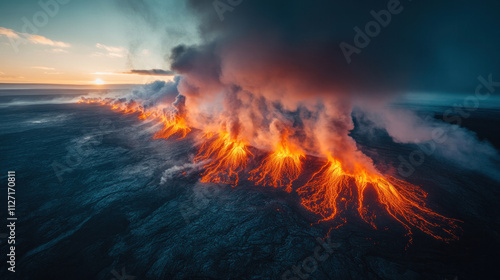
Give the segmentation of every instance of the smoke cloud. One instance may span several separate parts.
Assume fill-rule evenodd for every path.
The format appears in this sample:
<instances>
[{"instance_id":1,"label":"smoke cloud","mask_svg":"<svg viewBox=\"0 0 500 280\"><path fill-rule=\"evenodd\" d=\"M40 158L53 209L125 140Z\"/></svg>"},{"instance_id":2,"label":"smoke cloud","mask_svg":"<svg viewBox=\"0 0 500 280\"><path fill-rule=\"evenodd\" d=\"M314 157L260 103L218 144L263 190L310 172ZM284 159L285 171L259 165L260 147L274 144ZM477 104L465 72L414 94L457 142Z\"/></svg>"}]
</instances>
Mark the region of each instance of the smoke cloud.
<instances>
[{"instance_id":1,"label":"smoke cloud","mask_svg":"<svg viewBox=\"0 0 500 280\"><path fill-rule=\"evenodd\" d=\"M355 28L372 20L373 13L387 8L388 2L359 1L349 2L310 3L303 1L242 1L221 19L211 1L189 0L188 8L200 22L199 30L200 42L195 45L177 45L168 55L172 71L180 75L171 83L153 83L133 92L131 98L147 106L174 103L178 113L182 114L189 126L208 131L226 130L233 138L244 139L250 145L265 150L273 150L285 135L294 146L306 153L323 157L332 156L339 160L346 170L352 170L361 162L367 170L375 171L371 159L360 152L349 133L354 127L352 117L353 103L359 99L387 101L400 92L417 89L457 91L474 88L476 73L495 69L485 66L484 53L476 52L466 59L458 55L454 61L441 54L451 51L462 55L467 50L466 45L445 43L478 38L474 30L492 31L485 21L474 18L474 28L466 29L458 40L452 33L442 33L450 28L447 21L441 19L453 10L469 20L474 17L465 11L486 10L496 5L494 1L485 1L482 6L465 4L459 7L438 3L417 4L399 3L403 8L401 14L391 19L391 24L385 27L377 37L371 38L370 46L348 63L339 45L343 42L351 42L356 35ZM447 124L434 121L425 124L419 123L409 113L402 116L386 112L381 118L372 120L377 127L386 129L396 142L411 143L427 140L433 127L440 127L450 134L450 143L439 145L440 154L444 157L457 159L464 163L477 152L494 157L498 154L489 144L478 142L473 134L463 129L456 129ZM429 69L454 69L454 73L429 73ZM141 8L148 20L150 9ZM488 60L500 58L492 51ZM487 12L482 14L486 18L494 16ZM498 39L491 39L491 43L497 44ZM471 164L478 168L484 163ZM424 35L431 40L421 40ZM454 66L460 62L460 69Z\"/></svg>"},{"instance_id":2,"label":"smoke cloud","mask_svg":"<svg viewBox=\"0 0 500 280\"><path fill-rule=\"evenodd\" d=\"M378 108L375 112L373 108L363 106L361 110L356 110L357 118L363 118L365 124L363 129L373 132L373 128L381 129L387 132L396 143L417 144L429 155L435 155L454 164L470 170L474 170L480 172L500 181L500 176L498 173L498 166L500 163L500 154L487 140L481 141L474 132L470 131L465 128L436 119L432 116L422 117L413 112L407 110L390 108ZM367 119L369 122L368 126L366 123Z\"/></svg>"},{"instance_id":3,"label":"smoke cloud","mask_svg":"<svg viewBox=\"0 0 500 280\"><path fill-rule=\"evenodd\" d=\"M133 89L129 96L126 98L138 102L145 107L149 107L159 105L168 105L173 103L179 94L177 87L181 77L175 77L173 81L169 82L161 81L157 81L147 84L139 86Z\"/></svg>"},{"instance_id":4,"label":"smoke cloud","mask_svg":"<svg viewBox=\"0 0 500 280\"><path fill-rule=\"evenodd\" d=\"M434 153L474 170L482 168L487 175L496 174L494 163L499 154L490 144L480 141L469 131L435 120L420 121L412 113L380 110L398 93L414 89L416 80L428 90L435 89L434 76L423 70L433 67L451 66L438 59L441 45L428 48L420 39L405 35L403 29L416 26L412 16L436 17L436 12L443 12L443 3L431 3L425 7L436 8L430 12L416 6L399 9L411 18L408 24L387 26L353 62L348 64L338 44L351 39L358 25L366 23L379 3L369 1L314 3L303 1L227 1L234 6L223 19L211 1L191 0L187 4L200 22L200 42L194 45L177 45L168 55L172 71L179 75L171 82L157 82L139 87L123 100L82 99L82 103L99 103L125 113L139 113L139 119L155 120L164 126L155 134L154 139L175 137L184 139L190 132L201 144L192 164L174 166L164 172L161 182L165 183L179 173L204 169L199 182L237 185L240 179L252 181L257 185L282 187L288 192L293 191L293 183L304 170L307 154L327 159L325 164L303 185L295 190L302 198L302 206L330 221L340 212L339 199L344 192L357 193L345 204L356 205L362 219L374 226L376 215L370 209L365 192L369 186L374 189L382 208L409 229L415 227L432 236L446 241L458 238L458 221L435 213L425 206L426 193L414 185L378 171L370 158L360 151L350 134L354 127L352 112L355 104L365 104L366 117L374 128L386 130L395 142L416 144L429 142L433 137L433 129L439 129L451 139L446 143L437 140ZM469 69L455 73L452 84L444 78L441 85L452 91L457 85L457 78L469 73ZM428 29L417 27L416 34ZM380 8L386 8L389 2L384 2ZM469 159L479 155L480 159L473 161Z\"/></svg>"}]
</instances>

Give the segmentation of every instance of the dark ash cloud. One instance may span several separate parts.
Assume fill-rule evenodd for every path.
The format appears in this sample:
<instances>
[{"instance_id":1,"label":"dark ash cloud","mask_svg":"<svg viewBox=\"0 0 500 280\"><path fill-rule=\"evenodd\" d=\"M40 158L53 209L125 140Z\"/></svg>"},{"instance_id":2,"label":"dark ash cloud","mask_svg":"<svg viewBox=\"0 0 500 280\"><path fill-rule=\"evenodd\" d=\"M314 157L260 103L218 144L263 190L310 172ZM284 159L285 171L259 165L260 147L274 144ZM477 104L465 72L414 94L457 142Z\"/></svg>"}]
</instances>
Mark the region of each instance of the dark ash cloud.
<instances>
[{"instance_id":1,"label":"dark ash cloud","mask_svg":"<svg viewBox=\"0 0 500 280\"><path fill-rule=\"evenodd\" d=\"M222 22L211 1L190 0L189 4L197 18L201 19L200 34L206 43L214 45L214 54L223 58L229 53L242 64L241 68L261 70L268 74L282 73L289 70L298 73L311 84L319 83L340 91L400 91L417 90L457 92L474 90L478 74L490 73L500 76L500 22L498 15L500 2L489 0L479 2L457 1L399 1L403 9L399 14L393 15L389 24L380 31L360 53L352 55L352 63L348 64L339 46L343 42L354 44L355 26L364 30L367 23L374 20L371 11L388 10L388 3L395 0L369 1L287 1L283 0L269 1L259 0L245 1L225 13Z\"/></svg>"},{"instance_id":2,"label":"dark ash cloud","mask_svg":"<svg viewBox=\"0 0 500 280\"><path fill-rule=\"evenodd\" d=\"M132 74L141 75L160 76L175 76L176 74L175 72L171 70L153 69L146 70L138 69L133 69L127 72L121 72L121 74Z\"/></svg>"}]
</instances>

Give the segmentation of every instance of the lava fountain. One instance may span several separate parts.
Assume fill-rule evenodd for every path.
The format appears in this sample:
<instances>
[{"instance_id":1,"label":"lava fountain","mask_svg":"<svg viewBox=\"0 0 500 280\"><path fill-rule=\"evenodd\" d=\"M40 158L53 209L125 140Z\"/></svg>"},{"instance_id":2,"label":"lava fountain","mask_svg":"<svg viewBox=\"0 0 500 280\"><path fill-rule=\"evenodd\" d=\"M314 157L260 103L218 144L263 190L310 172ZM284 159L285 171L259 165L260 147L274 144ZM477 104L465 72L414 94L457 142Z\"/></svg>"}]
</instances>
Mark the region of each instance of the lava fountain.
<instances>
[{"instance_id":1,"label":"lava fountain","mask_svg":"<svg viewBox=\"0 0 500 280\"><path fill-rule=\"evenodd\" d=\"M161 138L168 139L174 135L178 135L180 139L184 138L192 130L187 124L184 118L178 114L173 114L175 115L168 118L164 116L161 117L161 121L163 124L163 128L159 132L155 133L153 139L157 139Z\"/></svg>"},{"instance_id":2,"label":"lava fountain","mask_svg":"<svg viewBox=\"0 0 500 280\"><path fill-rule=\"evenodd\" d=\"M284 132L281 137L281 139L277 146L275 151L267 156L259 167L250 172L250 180L254 181L255 185L272 186L276 188L285 187L286 192L291 192L292 188L291 187L292 183L296 180L302 171L303 158L305 160L305 153L288 141L288 132Z\"/></svg>"},{"instance_id":3,"label":"lava fountain","mask_svg":"<svg viewBox=\"0 0 500 280\"><path fill-rule=\"evenodd\" d=\"M162 110L156 107L146 109L137 102L134 101L128 102L121 101L108 98L104 99L100 98L86 98L82 97L77 103L94 104L109 106L112 110L126 114L132 114L137 113L139 114L138 118L142 120L150 120L155 121L163 125L161 130L155 133L153 139L161 139L159 138L167 139L175 135L180 139L184 138L191 130L187 123L183 114L175 110Z\"/></svg>"},{"instance_id":4,"label":"lava fountain","mask_svg":"<svg viewBox=\"0 0 500 280\"><path fill-rule=\"evenodd\" d=\"M460 221L437 214L425 205L426 193L415 185L378 172L371 163L365 162L361 159L352 161L348 169L341 160L326 152L326 162L303 186L299 186L296 191L301 198L301 203L305 208L321 217L320 221L328 221L338 217L345 207L355 206L360 217L375 228L376 214L368 209L369 204L366 197L366 191L374 190L375 197L373 202L406 228L411 237L413 227L439 240L449 241L458 239L460 227L456 224ZM284 129L273 152L267 155L258 167L248 172L250 162L256 158L249 150L251 142L239 135L233 135L224 128L217 132L206 132L202 138L203 142L200 147L194 161L204 163L204 171L201 176L201 182L221 183L237 186L242 175L248 174L248 179L256 185L284 188L288 192L292 192L292 185L302 173L306 153L289 138L291 129ZM138 113L139 119L154 121L163 125L162 129L154 134L154 139L178 136L179 139L186 137L192 127L185 117L186 112L173 106L165 108L156 106L145 108L135 101L125 102L108 98L82 98L78 103L105 105L118 112L127 114ZM350 151L356 154L360 151Z\"/></svg>"},{"instance_id":5,"label":"lava fountain","mask_svg":"<svg viewBox=\"0 0 500 280\"><path fill-rule=\"evenodd\" d=\"M238 184L239 178L239 173L246 169L250 158L254 155L249 151L248 146L244 140L233 137L227 131L221 131L213 135L209 132L203 136L208 140L200 147L198 154L195 159L195 162L199 162L207 160L211 162L204 166L205 171L202 175L201 182L208 182L229 184L235 186Z\"/></svg>"},{"instance_id":6,"label":"lava fountain","mask_svg":"<svg viewBox=\"0 0 500 280\"><path fill-rule=\"evenodd\" d=\"M321 216L323 221L332 220L339 212L340 194L345 190L357 190L357 210L362 219L376 228L375 221L376 215L368 210L365 204L365 193L370 186L375 190L377 203L383 207L387 212L391 216L403 225L411 236L411 227L415 227L437 239L449 241L458 239L458 233L460 228L457 224L458 220L445 217L434 212L425 206L426 193L416 186L393 177L370 172L358 163L353 172L346 172L339 161L330 156L326 164L303 186L296 190L302 198L302 205L309 210Z\"/></svg>"}]
</instances>

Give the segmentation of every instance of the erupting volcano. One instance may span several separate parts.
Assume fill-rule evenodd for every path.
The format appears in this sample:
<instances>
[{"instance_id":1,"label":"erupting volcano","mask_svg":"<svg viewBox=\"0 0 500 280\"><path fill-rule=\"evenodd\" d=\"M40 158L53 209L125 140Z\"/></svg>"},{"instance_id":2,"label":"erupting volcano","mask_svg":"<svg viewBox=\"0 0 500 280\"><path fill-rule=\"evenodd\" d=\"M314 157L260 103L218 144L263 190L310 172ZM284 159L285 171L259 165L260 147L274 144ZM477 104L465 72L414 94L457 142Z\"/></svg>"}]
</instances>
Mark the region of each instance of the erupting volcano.
<instances>
[{"instance_id":1,"label":"erupting volcano","mask_svg":"<svg viewBox=\"0 0 500 280\"><path fill-rule=\"evenodd\" d=\"M325 164L313 173L305 184L301 186L295 183L304 170L304 163L308 156L303 148L297 145L297 141L290 141L294 129L286 127L280 131L279 141L274 145L274 150L268 152L255 145L255 150L268 155L263 157L257 157L250 151L253 143L252 139L246 139L242 133L231 133L229 127L223 126L218 132L201 130L190 125L189 120L182 106L153 107L146 109L134 101L127 102L109 99L93 98L82 98L79 103L106 105L119 112L127 114L137 113L139 119L155 121L162 125L162 129L154 134L154 139L163 138L183 138L194 129L194 137L201 141L194 161L204 164L200 182L205 183L219 183L237 186L242 177L251 181L256 185L281 188L290 193L295 187L302 200L301 204L307 209L321 217L320 221L328 221L338 217L346 208L355 208L362 219L376 228L377 211L383 210L406 228L410 235L412 228L417 228L435 238L446 241L457 240L460 228L457 224L458 220L448 218L434 212L425 205L426 193L416 186L388 175L382 175L373 167L370 160L349 161L349 165L328 152L324 153L326 160ZM368 201L366 194L370 189L375 192L375 201ZM366 158L358 151L353 151L353 158L362 159ZM258 158L263 158L260 163L255 162Z\"/></svg>"},{"instance_id":2,"label":"erupting volcano","mask_svg":"<svg viewBox=\"0 0 500 280\"><path fill-rule=\"evenodd\" d=\"M260 167L250 172L250 180L254 181L255 185L272 186L276 188L281 187L285 187L287 192L291 192L292 190L291 186L294 180L296 180L302 171L302 161L305 157L304 153L290 143L288 139L288 131L286 131L281 135L281 140L277 145L276 150L266 157Z\"/></svg>"},{"instance_id":3,"label":"erupting volcano","mask_svg":"<svg viewBox=\"0 0 500 280\"><path fill-rule=\"evenodd\" d=\"M104 99L98 98L83 98L76 103L96 104L109 106L111 109L121 113L128 114L139 113L138 118L142 120L152 120L163 125L162 129L156 133L153 138L158 139L162 138L166 139L175 135L182 140L191 130L187 125L185 120L179 111L176 111L175 108L168 108L171 110L163 110L156 108L148 110L145 109L136 102L122 102L118 100L114 100L109 98Z\"/></svg>"},{"instance_id":4,"label":"erupting volcano","mask_svg":"<svg viewBox=\"0 0 500 280\"><path fill-rule=\"evenodd\" d=\"M163 123L163 128L158 132L154 135L154 139L165 138L169 138L174 135L179 135L179 138L184 138L191 130L187 125L183 117L177 115L171 116L168 118L164 116L161 117L161 123Z\"/></svg>"},{"instance_id":5,"label":"erupting volcano","mask_svg":"<svg viewBox=\"0 0 500 280\"><path fill-rule=\"evenodd\" d=\"M245 170L250 159L254 155L249 151L247 143L240 139L234 139L227 131L221 131L213 135L211 132L204 135L207 140L200 148L198 154L194 160L198 162L205 161L211 161L204 166L205 171L202 175L201 182L207 183L208 182L229 184L235 186L238 184L239 178L239 173Z\"/></svg>"},{"instance_id":6,"label":"erupting volcano","mask_svg":"<svg viewBox=\"0 0 500 280\"><path fill-rule=\"evenodd\" d=\"M339 212L339 200L347 200L340 195L347 193L352 197L346 199L353 203L356 199L358 213L364 220L376 228L375 222L376 214L371 212L366 208L365 193L369 187L373 188L377 195L377 202L395 219L405 226L409 233L411 233L411 226L415 227L436 238L448 241L458 239L458 233L460 229L457 225L458 220L447 218L436 213L426 207L424 199L427 194L416 186L390 176L386 176L375 173L371 174L360 165L352 174L344 171L340 162L330 156L327 163L303 186L296 191L303 197L302 204L308 209L322 216L324 221L334 219ZM357 194L352 192L357 190Z\"/></svg>"}]
</instances>

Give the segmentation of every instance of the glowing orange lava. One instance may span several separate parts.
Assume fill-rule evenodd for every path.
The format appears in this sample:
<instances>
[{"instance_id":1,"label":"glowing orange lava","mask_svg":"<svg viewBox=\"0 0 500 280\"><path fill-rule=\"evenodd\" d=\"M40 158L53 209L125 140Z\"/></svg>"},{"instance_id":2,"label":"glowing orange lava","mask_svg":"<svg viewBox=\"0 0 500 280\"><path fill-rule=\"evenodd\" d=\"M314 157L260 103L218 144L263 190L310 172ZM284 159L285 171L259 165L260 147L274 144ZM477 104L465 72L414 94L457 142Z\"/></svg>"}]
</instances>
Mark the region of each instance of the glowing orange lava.
<instances>
[{"instance_id":1,"label":"glowing orange lava","mask_svg":"<svg viewBox=\"0 0 500 280\"><path fill-rule=\"evenodd\" d=\"M163 127L160 131L155 134L153 138L156 139L163 138L167 139L174 135L178 135L180 139L184 138L192 129L186 124L186 120L179 115L175 115L175 116L169 119L164 117L162 119Z\"/></svg>"},{"instance_id":2,"label":"glowing orange lava","mask_svg":"<svg viewBox=\"0 0 500 280\"><path fill-rule=\"evenodd\" d=\"M82 98L76 103L97 104L110 106L112 110L122 113L127 114L139 113L138 118L142 120L153 120L162 124L163 124L163 128L154 135L153 139L158 139L163 138L167 139L175 135L179 138L183 138L192 130L187 124L184 117L177 113L169 114L155 108L147 110L142 106L136 102L123 102L111 99L91 98Z\"/></svg>"},{"instance_id":3,"label":"glowing orange lava","mask_svg":"<svg viewBox=\"0 0 500 280\"><path fill-rule=\"evenodd\" d=\"M358 212L362 218L376 228L375 223L375 214L369 212L365 205L365 199L364 194L368 187L372 187L377 195L377 201L387 212L391 216L402 224L410 234L412 226L438 239L449 241L458 239L457 233L460 229L457 224L458 220L447 218L434 212L425 206L424 200L427 195L424 191L413 185L390 176L385 176L377 174L370 174L363 168L358 166L351 175L342 169L340 162L330 157L326 164L303 186L296 190L302 198L302 205L309 210L322 216L324 220L332 220L338 213L339 195L344 190L354 185L358 194L357 198Z\"/></svg>"},{"instance_id":4,"label":"glowing orange lava","mask_svg":"<svg viewBox=\"0 0 500 280\"><path fill-rule=\"evenodd\" d=\"M249 179L255 182L255 185L272 186L276 188L281 187L285 187L287 192L291 192L292 188L291 187L292 183L296 180L302 171L302 161L305 157L305 153L295 147L288 141L286 133L284 133L278 145L276 150L264 159L263 163L256 169L251 171Z\"/></svg>"},{"instance_id":5,"label":"glowing orange lava","mask_svg":"<svg viewBox=\"0 0 500 280\"><path fill-rule=\"evenodd\" d=\"M327 163L318 171L311 178L305 185L297 189L297 193L303 197L301 204L311 211L322 216L324 220L329 220L334 218L338 211L337 206L337 200L342 191L349 186L350 180L351 178L345 174L339 162L330 157Z\"/></svg>"},{"instance_id":6,"label":"glowing orange lava","mask_svg":"<svg viewBox=\"0 0 500 280\"><path fill-rule=\"evenodd\" d=\"M235 186L239 183L239 173L245 169L246 169L249 159L254 156L248 149L246 142L240 139L234 139L229 133L222 131L216 134L208 133L204 136L209 140L201 146L198 154L195 159L196 162L210 160L210 162L204 166L205 170L202 176L201 182L225 183Z\"/></svg>"},{"instance_id":7,"label":"glowing orange lava","mask_svg":"<svg viewBox=\"0 0 500 280\"><path fill-rule=\"evenodd\" d=\"M374 214L370 216L363 208L364 200L363 192L370 184L375 190L378 197L378 201L387 211L390 215L404 225L411 234L411 225L434 237L445 241L449 241L458 239L458 232L460 229L457 224L458 220L448 218L434 212L425 206L426 193L418 187L390 176L384 176L376 174L372 175L363 175L367 176L363 180L363 184L357 184L359 196L359 206L358 211L364 220L373 224Z\"/></svg>"}]
</instances>

